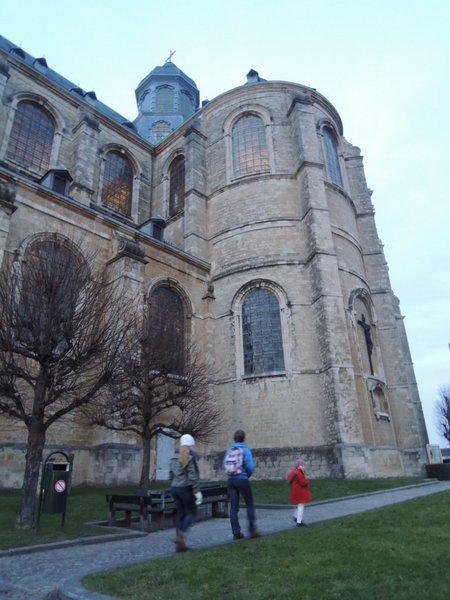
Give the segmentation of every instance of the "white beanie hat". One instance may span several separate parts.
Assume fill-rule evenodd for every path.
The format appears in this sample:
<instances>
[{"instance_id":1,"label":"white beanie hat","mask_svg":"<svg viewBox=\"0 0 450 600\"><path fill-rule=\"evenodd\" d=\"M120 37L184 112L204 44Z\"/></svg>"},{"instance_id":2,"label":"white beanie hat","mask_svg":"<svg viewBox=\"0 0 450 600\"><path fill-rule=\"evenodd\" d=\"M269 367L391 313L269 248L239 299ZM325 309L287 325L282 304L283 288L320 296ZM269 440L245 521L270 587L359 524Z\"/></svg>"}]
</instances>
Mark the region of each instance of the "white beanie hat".
<instances>
[{"instance_id":1,"label":"white beanie hat","mask_svg":"<svg viewBox=\"0 0 450 600\"><path fill-rule=\"evenodd\" d=\"M195 441L193 437L189 434L185 434L181 436L180 441L180 445L183 446L193 446L195 445Z\"/></svg>"}]
</instances>

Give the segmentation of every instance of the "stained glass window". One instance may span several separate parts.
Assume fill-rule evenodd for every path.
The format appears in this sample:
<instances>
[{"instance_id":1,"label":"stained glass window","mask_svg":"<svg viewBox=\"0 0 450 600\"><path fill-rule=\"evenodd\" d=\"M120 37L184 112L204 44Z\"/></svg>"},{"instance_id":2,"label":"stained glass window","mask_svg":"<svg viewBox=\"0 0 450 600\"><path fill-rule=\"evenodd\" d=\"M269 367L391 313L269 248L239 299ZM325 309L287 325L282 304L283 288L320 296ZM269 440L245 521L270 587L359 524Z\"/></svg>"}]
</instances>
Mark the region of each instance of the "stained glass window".
<instances>
[{"instance_id":1,"label":"stained glass window","mask_svg":"<svg viewBox=\"0 0 450 600\"><path fill-rule=\"evenodd\" d=\"M255 115L248 114L242 117L234 124L232 131L232 145L233 167L234 176L238 177L257 173L261 173L269 171L269 158L264 124L261 118Z\"/></svg>"},{"instance_id":2,"label":"stained glass window","mask_svg":"<svg viewBox=\"0 0 450 600\"><path fill-rule=\"evenodd\" d=\"M244 358L244 371L246 375L284 371L284 363L281 326L279 303L276 297L271 291L264 289L258 289L249 293L244 300L242 311L243 342Z\"/></svg>"},{"instance_id":3,"label":"stained glass window","mask_svg":"<svg viewBox=\"0 0 450 600\"><path fill-rule=\"evenodd\" d=\"M337 149L335 136L329 128L324 128L324 134L325 144L329 176L332 182L342 187L342 180Z\"/></svg>"},{"instance_id":4,"label":"stained glass window","mask_svg":"<svg viewBox=\"0 0 450 600\"><path fill-rule=\"evenodd\" d=\"M185 321L183 304L179 296L175 291L168 287L159 287L152 294L150 300L150 332L152 332L153 343L158 346L158 355L161 361L161 367L170 371L168 372L182 374L184 367L185 337Z\"/></svg>"},{"instance_id":5,"label":"stained glass window","mask_svg":"<svg viewBox=\"0 0 450 600\"><path fill-rule=\"evenodd\" d=\"M16 111L6 154L7 158L15 161L23 166L32 168L40 172L45 172L49 166L55 128L53 121L47 111L34 103L29 101L23 101L18 104Z\"/></svg>"},{"instance_id":6,"label":"stained glass window","mask_svg":"<svg viewBox=\"0 0 450 600\"><path fill-rule=\"evenodd\" d=\"M132 193L133 177L133 173L131 165L127 158L115 151L110 151L106 157L102 193L102 204L125 215L130 215Z\"/></svg>"},{"instance_id":7,"label":"stained glass window","mask_svg":"<svg viewBox=\"0 0 450 600\"><path fill-rule=\"evenodd\" d=\"M168 86L162 86L156 89L156 111L162 113L166 112L170 112L174 110L174 91L172 87Z\"/></svg>"},{"instance_id":8,"label":"stained glass window","mask_svg":"<svg viewBox=\"0 0 450 600\"><path fill-rule=\"evenodd\" d=\"M183 209L184 205L185 183L185 160L183 156L177 156L172 163L170 169L170 181L169 204L169 211L170 215L174 215Z\"/></svg>"},{"instance_id":9,"label":"stained glass window","mask_svg":"<svg viewBox=\"0 0 450 600\"><path fill-rule=\"evenodd\" d=\"M21 284L19 336L22 342L36 345L40 351L53 352L64 351L67 347L73 334L74 323L73 318L82 288L85 283L87 272L84 265L62 241L40 241L32 244L27 250L23 264Z\"/></svg>"}]
</instances>

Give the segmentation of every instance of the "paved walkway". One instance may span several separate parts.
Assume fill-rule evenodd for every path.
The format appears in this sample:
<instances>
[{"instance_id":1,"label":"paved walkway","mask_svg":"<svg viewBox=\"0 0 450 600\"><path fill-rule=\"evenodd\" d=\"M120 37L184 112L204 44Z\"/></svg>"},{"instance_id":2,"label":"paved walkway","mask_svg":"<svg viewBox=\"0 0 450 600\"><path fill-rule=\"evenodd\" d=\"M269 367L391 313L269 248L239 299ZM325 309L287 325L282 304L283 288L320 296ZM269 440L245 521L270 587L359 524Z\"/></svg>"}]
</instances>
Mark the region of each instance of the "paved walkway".
<instances>
[{"instance_id":1,"label":"paved walkway","mask_svg":"<svg viewBox=\"0 0 450 600\"><path fill-rule=\"evenodd\" d=\"M102 536L69 542L63 544L24 548L0 552L0 599L16 600L111 600L110 597L88 592L80 584L81 578L88 574L173 555L174 551L172 540L174 533L173 528L147 534L138 533L115 535L108 541ZM450 481L430 481L418 485L339 499L308 504L305 511L305 521L312 524L318 522L363 512L444 491L450 491ZM189 545L195 549L206 548L231 542L231 533L228 519L210 519L195 524L189 536ZM258 527L264 535L293 528L292 508L288 506L266 507L257 508ZM245 524L245 510L241 510L242 518Z\"/></svg>"}]
</instances>

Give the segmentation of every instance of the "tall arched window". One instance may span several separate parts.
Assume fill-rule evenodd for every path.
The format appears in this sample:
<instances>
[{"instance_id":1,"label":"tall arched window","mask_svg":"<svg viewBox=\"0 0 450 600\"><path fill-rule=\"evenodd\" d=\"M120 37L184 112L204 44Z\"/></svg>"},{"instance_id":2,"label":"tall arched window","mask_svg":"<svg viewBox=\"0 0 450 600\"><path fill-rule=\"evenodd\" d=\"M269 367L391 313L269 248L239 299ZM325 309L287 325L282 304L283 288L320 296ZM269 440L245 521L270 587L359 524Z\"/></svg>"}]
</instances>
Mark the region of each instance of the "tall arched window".
<instances>
[{"instance_id":1,"label":"tall arched window","mask_svg":"<svg viewBox=\"0 0 450 600\"><path fill-rule=\"evenodd\" d=\"M133 182L133 171L129 160L119 152L115 151L110 151L106 156L101 199L105 206L128 216L131 211L132 188Z\"/></svg>"},{"instance_id":2,"label":"tall arched window","mask_svg":"<svg viewBox=\"0 0 450 600\"><path fill-rule=\"evenodd\" d=\"M185 157L180 155L174 159L170 167L170 181L169 204L169 212L170 216L174 215L181 211L184 207L185 181Z\"/></svg>"},{"instance_id":3,"label":"tall arched window","mask_svg":"<svg viewBox=\"0 0 450 600\"><path fill-rule=\"evenodd\" d=\"M66 352L72 341L77 322L74 317L79 299L89 276L86 264L72 249L64 238L55 235L53 239L45 239L34 242L27 248L22 265L20 299L20 320L18 324L18 338L24 343L34 345L34 351L55 354Z\"/></svg>"},{"instance_id":4,"label":"tall arched window","mask_svg":"<svg viewBox=\"0 0 450 600\"><path fill-rule=\"evenodd\" d=\"M278 300L274 293L267 289L257 289L248 293L244 300L242 308L242 322L244 371L245 375L259 374L283 371L285 367L284 362L280 312Z\"/></svg>"},{"instance_id":5,"label":"tall arched window","mask_svg":"<svg viewBox=\"0 0 450 600\"><path fill-rule=\"evenodd\" d=\"M18 104L16 111L6 154L7 158L13 160L25 167L31 168L42 173L46 171L49 166L55 129L53 119L47 111L35 103L30 101L23 101Z\"/></svg>"},{"instance_id":6,"label":"tall arched window","mask_svg":"<svg viewBox=\"0 0 450 600\"><path fill-rule=\"evenodd\" d=\"M169 86L159 86L156 91L156 111L162 113L166 112L170 112L174 110L174 89Z\"/></svg>"},{"instance_id":7,"label":"tall arched window","mask_svg":"<svg viewBox=\"0 0 450 600\"><path fill-rule=\"evenodd\" d=\"M330 178L332 182L340 186L343 186L342 180L337 149L336 139L333 132L328 128L324 128L323 132L324 136L325 146L327 161L328 173Z\"/></svg>"},{"instance_id":8,"label":"tall arched window","mask_svg":"<svg viewBox=\"0 0 450 600\"><path fill-rule=\"evenodd\" d=\"M372 322L370 310L362 297L355 297L353 307L356 319L356 329L362 363L361 366L364 373L373 375L378 370L375 334L375 328Z\"/></svg>"},{"instance_id":9,"label":"tall arched window","mask_svg":"<svg viewBox=\"0 0 450 600\"><path fill-rule=\"evenodd\" d=\"M232 129L232 148L233 168L234 176L237 177L269 171L269 156L266 138L265 126L263 120L259 117L253 114L247 114L240 118L234 125Z\"/></svg>"},{"instance_id":10,"label":"tall arched window","mask_svg":"<svg viewBox=\"0 0 450 600\"><path fill-rule=\"evenodd\" d=\"M185 317L183 303L179 296L174 290L169 287L162 286L158 288L151 294L149 302L149 326L153 343L157 345L162 368L166 369L170 372L179 374L183 373L184 368L185 346Z\"/></svg>"}]
</instances>

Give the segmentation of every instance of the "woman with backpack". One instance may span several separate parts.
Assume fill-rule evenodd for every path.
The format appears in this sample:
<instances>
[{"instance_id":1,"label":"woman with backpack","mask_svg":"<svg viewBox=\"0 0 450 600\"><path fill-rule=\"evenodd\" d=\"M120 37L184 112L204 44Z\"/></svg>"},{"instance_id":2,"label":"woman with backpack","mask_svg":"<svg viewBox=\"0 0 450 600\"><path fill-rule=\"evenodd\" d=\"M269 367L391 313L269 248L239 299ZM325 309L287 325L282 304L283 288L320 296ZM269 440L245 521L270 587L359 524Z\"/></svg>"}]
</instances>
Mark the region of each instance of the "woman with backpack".
<instances>
[{"instance_id":1,"label":"woman with backpack","mask_svg":"<svg viewBox=\"0 0 450 600\"><path fill-rule=\"evenodd\" d=\"M199 487L199 472L193 448L195 444L194 438L189 434L183 434L180 439L180 448L178 453L170 460L169 467L169 482L171 491L174 501L176 512L176 536L174 540L176 548L176 552L183 552L189 550L186 541L187 531L192 524L196 513L196 506L202 503L202 494Z\"/></svg>"},{"instance_id":2,"label":"woman with backpack","mask_svg":"<svg viewBox=\"0 0 450 600\"><path fill-rule=\"evenodd\" d=\"M256 517L252 491L249 479L254 471L254 467L253 458L250 450L245 443L245 432L242 430L237 430L234 434L234 443L225 454L222 467L228 478L228 492L230 503L230 522L234 539L237 540L244 538L238 516L240 495L246 503L249 532L249 537L253 538L261 535L256 526Z\"/></svg>"},{"instance_id":3,"label":"woman with backpack","mask_svg":"<svg viewBox=\"0 0 450 600\"><path fill-rule=\"evenodd\" d=\"M289 473L287 477L290 487L290 503L296 505L297 505L294 515L294 519L297 527L304 526L306 525L303 521L304 505L312 500L309 488L309 481L305 475L305 461L301 459L297 459L294 464L294 468Z\"/></svg>"}]
</instances>

